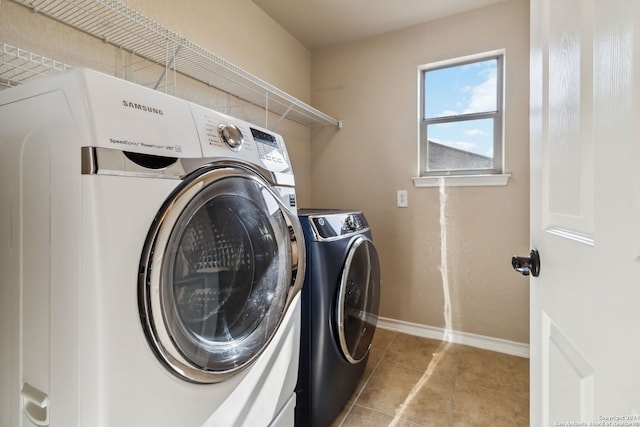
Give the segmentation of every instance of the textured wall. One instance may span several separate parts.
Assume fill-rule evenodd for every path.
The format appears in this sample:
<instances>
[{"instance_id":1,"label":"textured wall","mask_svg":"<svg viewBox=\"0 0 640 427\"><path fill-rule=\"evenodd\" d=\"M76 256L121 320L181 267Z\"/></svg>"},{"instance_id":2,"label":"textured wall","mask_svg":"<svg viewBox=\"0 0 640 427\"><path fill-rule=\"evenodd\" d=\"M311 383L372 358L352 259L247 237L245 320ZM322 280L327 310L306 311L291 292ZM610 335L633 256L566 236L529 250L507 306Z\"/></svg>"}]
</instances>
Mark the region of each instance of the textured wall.
<instances>
[{"instance_id":1,"label":"textured wall","mask_svg":"<svg viewBox=\"0 0 640 427\"><path fill-rule=\"evenodd\" d=\"M446 201L444 215L448 240L447 263L453 330L528 343L528 282L511 269L510 258L515 253L528 254L529 226L528 60L529 50L529 27L528 0L512 0L503 3L358 42L312 51L312 104L345 122L341 131L325 128L315 130L312 135L312 204L316 207L349 208L362 209L370 221L374 238L380 254L383 280L381 316L437 327L445 327L443 281L441 273L441 196L438 188L414 188L411 178L417 174L418 106L418 66L429 63L502 48L506 49L505 149L506 171L513 175L505 187L450 187L445 189ZM400 189L408 189L409 208L396 208L396 192Z\"/></svg>"}]
</instances>

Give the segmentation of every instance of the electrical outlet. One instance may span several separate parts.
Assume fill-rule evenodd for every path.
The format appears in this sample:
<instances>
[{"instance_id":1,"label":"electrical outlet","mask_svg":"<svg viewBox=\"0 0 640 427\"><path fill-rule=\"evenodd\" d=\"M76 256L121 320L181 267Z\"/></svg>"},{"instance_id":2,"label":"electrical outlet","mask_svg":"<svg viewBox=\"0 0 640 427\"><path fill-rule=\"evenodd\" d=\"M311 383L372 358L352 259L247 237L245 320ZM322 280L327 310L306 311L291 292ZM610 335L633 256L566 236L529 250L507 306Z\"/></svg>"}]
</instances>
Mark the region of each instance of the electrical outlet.
<instances>
[{"instance_id":1,"label":"electrical outlet","mask_svg":"<svg viewBox=\"0 0 640 427\"><path fill-rule=\"evenodd\" d=\"M408 195L407 190L398 190L397 193L397 207L401 208L405 208L408 207Z\"/></svg>"}]
</instances>

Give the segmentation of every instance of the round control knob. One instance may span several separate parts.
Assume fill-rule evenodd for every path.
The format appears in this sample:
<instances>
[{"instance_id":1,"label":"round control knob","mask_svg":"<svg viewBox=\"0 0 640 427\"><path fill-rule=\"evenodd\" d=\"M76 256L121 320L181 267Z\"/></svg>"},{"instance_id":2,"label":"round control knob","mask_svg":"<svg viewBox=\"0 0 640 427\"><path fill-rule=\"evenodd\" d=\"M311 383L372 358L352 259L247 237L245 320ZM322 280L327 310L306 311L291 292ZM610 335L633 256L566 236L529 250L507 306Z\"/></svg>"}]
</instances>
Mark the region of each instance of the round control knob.
<instances>
[{"instance_id":1,"label":"round control knob","mask_svg":"<svg viewBox=\"0 0 640 427\"><path fill-rule=\"evenodd\" d=\"M244 141L242 132L237 126L230 124L218 124L218 132L221 138L231 149L235 151L239 151Z\"/></svg>"}]
</instances>

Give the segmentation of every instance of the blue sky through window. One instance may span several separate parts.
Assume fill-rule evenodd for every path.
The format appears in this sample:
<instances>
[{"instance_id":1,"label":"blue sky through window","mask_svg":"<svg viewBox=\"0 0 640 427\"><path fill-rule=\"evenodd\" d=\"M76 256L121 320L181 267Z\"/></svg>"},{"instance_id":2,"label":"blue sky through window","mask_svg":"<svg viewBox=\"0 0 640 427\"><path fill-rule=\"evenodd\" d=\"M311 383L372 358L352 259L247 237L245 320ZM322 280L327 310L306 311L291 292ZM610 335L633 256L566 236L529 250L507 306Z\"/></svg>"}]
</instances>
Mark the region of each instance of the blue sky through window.
<instances>
[{"instance_id":1,"label":"blue sky through window","mask_svg":"<svg viewBox=\"0 0 640 427\"><path fill-rule=\"evenodd\" d=\"M427 71L425 75L425 118L431 118L497 111L497 59L491 59L474 63ZM489 119L472 120L429 125L428 134L429 140L460 149L490 157L493 155L493 120Z\"/></svg>"}]
</instances>

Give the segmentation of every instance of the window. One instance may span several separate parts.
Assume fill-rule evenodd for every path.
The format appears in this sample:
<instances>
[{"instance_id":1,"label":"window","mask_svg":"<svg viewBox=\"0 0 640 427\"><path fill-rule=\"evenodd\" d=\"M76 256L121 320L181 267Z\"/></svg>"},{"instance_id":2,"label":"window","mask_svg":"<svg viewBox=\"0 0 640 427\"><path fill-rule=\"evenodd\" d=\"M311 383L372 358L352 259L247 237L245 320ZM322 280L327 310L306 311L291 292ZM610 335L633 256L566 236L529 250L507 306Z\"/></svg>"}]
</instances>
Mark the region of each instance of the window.
<instances>
[{"instance_id":1,"label":"window","mask_svg":"<svg viewBox=\"0 0 640 427\"><path fill-rule=\"evenodd\" d=\"M492 52L428 65L420 67L421 94L420 135L420 173L422 177L434 176L503 174L503 155L503 52Z\"/></svg>"}]
</instances>

